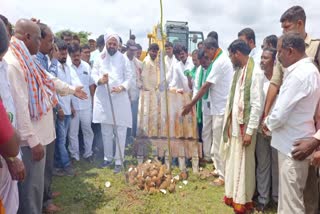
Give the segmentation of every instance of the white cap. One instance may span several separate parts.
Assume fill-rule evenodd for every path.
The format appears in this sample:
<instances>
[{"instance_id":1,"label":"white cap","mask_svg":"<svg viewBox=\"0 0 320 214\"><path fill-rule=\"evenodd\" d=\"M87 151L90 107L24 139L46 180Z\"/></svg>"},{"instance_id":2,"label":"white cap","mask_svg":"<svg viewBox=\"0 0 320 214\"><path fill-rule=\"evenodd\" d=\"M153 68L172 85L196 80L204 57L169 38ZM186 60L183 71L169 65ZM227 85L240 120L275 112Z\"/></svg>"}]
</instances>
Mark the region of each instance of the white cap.
<instances>
[{"instance_id":1,"label":"white cap","mask_svg":"<svg viewBox=\"0 0 320 214\"><path fill-rule=\"evenodd\" d=\"M91 34L91 35L88 36L88 41L92 40L96 41L96 37L95 36Z\"/></svg>"}]
</instances>

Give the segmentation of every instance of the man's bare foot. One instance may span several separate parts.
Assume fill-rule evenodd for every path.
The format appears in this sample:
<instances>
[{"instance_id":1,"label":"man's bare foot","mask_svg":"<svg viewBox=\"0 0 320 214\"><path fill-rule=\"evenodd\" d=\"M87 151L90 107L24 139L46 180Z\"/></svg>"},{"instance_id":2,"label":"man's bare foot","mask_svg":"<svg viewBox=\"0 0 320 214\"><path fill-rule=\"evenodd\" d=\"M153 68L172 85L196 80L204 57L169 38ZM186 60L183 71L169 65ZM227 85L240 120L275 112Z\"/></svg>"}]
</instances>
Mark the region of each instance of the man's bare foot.
<instances>
[{"instance_id":1,"label":"man's bare foot","mask_svg":"<svg viewBox=\"0 0 320 214\"><path fill-rule=\"evenodd\" d=\"M52 214L52 213L56 213L62 210L61 208L52 203L50 204L45 208L44 207L43 213Z\"/></svg>"},{"instance_id":2,"label":"man's bare foot","mask_svg":"<svg viewBox=\"0 0 320 214\"><path fill-rule=\"evenodd\" d=\"M52 192L52 198L56 198L62 194L59 192Z\"/></svg>"}]
</instances>

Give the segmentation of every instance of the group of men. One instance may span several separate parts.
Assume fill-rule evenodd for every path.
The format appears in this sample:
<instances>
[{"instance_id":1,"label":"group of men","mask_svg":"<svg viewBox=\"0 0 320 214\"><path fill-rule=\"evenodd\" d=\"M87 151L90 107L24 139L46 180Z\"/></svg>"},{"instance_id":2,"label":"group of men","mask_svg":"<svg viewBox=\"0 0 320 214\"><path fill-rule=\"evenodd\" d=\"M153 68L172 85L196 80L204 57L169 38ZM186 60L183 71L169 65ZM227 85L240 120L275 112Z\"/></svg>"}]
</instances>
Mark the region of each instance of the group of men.
<instances>
[{"instance_id":1,"label":"group of men","mask_svg":"<svg viewBox=\"0 0 320 214\"><path fill-rule=\"evenodd\" d=\"M95 40L89 37L89 44L81 46L79 38L67 32L62 33L61 38L56 38L49 27L37 20L19 19L13 32L7 19L1 15L0 30L0 115L1 121L0 140L1 167L0 182L1 209L5 209L7 213L28 213L55 212L60 210L51 200L59 195L51 190L52 175L75 175L72 162L80 161L79 126L83 137L83 158L89 162L93 162L93 141L103 144L103 162L101 167L109 167L114 163L114 172L118 173L122 169L126 139L143 130L138 121L143 112L138 109L147 102L139 98L141 91L145 91L143 99L157 90L169 90L179 94L192 94L191 102L181 106L181 117L195 113L200 136L203 142L203 159L207 162L213 161L214 168L213 175L217 177L212 184L218 186L225 186L225 203L233 208L235 213L247 213L253 210L264 211L270 203L277 204L278 213L319 213L319 193L318 168L320 161L318 124L319 118L320 81L319 70L320 54L319 41L312 39L305 31L306 16L302 7L294 6L285 11L280 20L284 34L278 38L273 34L264 39L261 52L256 46L255 33L251 28L242 29L226 51L219 47L217 32L212 31L189 57L187 47L165 43L165 78L160 64L159 46L155 43L149 46L148 55L142 63L139 59L140 46L136 44L133 37L127 42L125 50L121 45L122 41L118 34L111 31ZM168 84L163 84L164 78Z\"/></svg>"},{"instance_id":2,"label":"group of men","mask_svg":"<svg viewBox=\"0 0 320 214\"><path fill-rule=\"evenodd\" d=\"M198 125L203 143L203 154L206 161L212 159L214 167L213 175L217 177L212 184L218 186L225 185L225 203L233 208L235 213L245 213L250 212L254 209L264 212L269 205L277 205L279 213L319 213L319 184L318 179L319 153L317 149L319 145L318 126L319 112L318 107L320 92L319 83L320 41L312 38L305 31L306 15L302 7L294 6L285 11L280 19L283 35L278 38L274 35L268 36L264 39L261 52L256 46L255 33L251 28L245 28L238 33L238 39L232 42L228 48L229 56L218 46L218 34L214 31L209 33L206 40L199 45L197 50L192 53L194 67L189 70L185 66L189 63L182 61L184 50L180 51L180 62L175 63L169 72L168 78L171 83L180 82L177 92L193 90L193 98L191 102L183 107L182 115L188 115L196 107ZM170 54L167 55L166 65L175 60L169 60ZM171 48L167 45L167 52Z\"/></svg>"},{"instance_id":3,"label":"group of men","mask_svg":"<svg viewBox=\"0 0 320 214\"><path fill-rule=\"evenodd\" d=\"M141 47L130 39L126 46L126 54L121 54L119 46L120 38L116 33L111 33L101 36L96 40L89 38L89 44L81 46L79 39L68 32L63 32L60 38L56 38L49 27L38 20L19 19L13 33L9 21L1 15L0 29L1 43L1 73L1 106L5 108L5 118L9 118L12 124L8 127L1 127L1 133L5 134L1 142L10 149L2 149L0 182L1 206L8 213L25 213L58 212L60 208L52 203L52 199L61 193L51 191L52 176L75 176L73 163L80 160L79 129L81 127L83 151L83 158L89 162L93 162L93 141L98 147L103 145L104 157L103 167L109 166L115 157L115 173L120 172L124 150L127 129L132 123L130 103L137 109L137 88L131 87L135 69L141 69L141 63L135 56ZM113 137L115 129L111 111L111 103L108 96L112 99L116 116L116 127L121 148L116 147L116 155L113 154ZM20 149L19 155L13 149L15 145L19 145ZM118 108L126 101L125 109Z\"/></svg>"}]
</instances>

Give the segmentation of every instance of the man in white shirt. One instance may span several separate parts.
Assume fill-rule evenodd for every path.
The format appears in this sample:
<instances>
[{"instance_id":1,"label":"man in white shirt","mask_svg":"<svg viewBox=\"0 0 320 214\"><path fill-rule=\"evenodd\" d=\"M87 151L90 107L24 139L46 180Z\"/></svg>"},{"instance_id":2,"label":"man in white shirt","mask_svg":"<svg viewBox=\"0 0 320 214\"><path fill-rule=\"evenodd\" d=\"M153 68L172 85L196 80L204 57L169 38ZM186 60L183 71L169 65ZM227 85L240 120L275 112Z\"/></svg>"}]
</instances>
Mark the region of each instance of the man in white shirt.
<instances>
[{"instance_id":1,"label":"man in white shirt","mask_svg":"<svg viewBox=\"0 0 320 214\"><path fill-rule=\"evenodd\" d=\"M105 46L104 35L100 35L97 39L96 41L96 45L97 49L91 52L90 57L90 63L93 67L95 61L97 60L100 55L102 51Z\"/></svg>"},{"instance_id":2,"label":"man in white shirt","mask_svg":"<svg viewBox=\"0 0 320 214\"><path fill-rule=\"evenodd\" d=\"M309 159L299 161L293 159L291 153L294 148L295 141L301 138L312 137L315 132L314 114L320 97L320 79L318 70L310 58L307 58L305 51L305 44L303 39L298 33L289 33L282 36L278 43L278 57L279 61L285 69L283 83L276 103L271 113L266 119L264 129L266 131L270 130L272 133L272 138L271 145L278 150L279 174L279 197L278 214L293 213L306 213L305 210L304 196L303 192L305 188L308 175L309 163Z\"/></svg>"},{"instance_id":3,"label":"man in white shirt","mask_svg":"<svg viewBox=\"0 0 320 214\"><path fill-rule=\"evenodd\" d=\"M202 99L203 121L203 127L202 136L203 142L204 158L208 160L213 159L215 170L214 174L219 178L214 181L215 185L224 185L224 162L221 158L219 153L225 108L232 79L233 73L233 67L231 62L227 55L219 48L218 43L214 38L210 37L204 41L205 56L209 58L211 62L206 71L207 72L200 71L199 75L196 81L198 86L199 91L191 103L184 107L186 111L191 108L199 99Z\"/></svg>"},{"instance_id":4,"label":"man in white shirt","mask_svg":"<svg viewBox=\"0 0 320 214\"><path fill-rule=\"evenodd\" d=\"M81 58L81 60L87 63L91 66L93 66L90 63L90 58L91 54L89 45L85 44L86 45L82 45L80 48Z\"/></svg>"},{"instance_id":5,"label":"man in white shirt","mask_svg":"<svg viewBox=\"0 0 320 214\"><path fill-rule=\"evenodd\" d=\"M0 155L0 187L0 196L2 204L5 209L6 213L16 213L18 209L19 205L19 195L17 181L23 181L25 176L25 171L23 163L19 158L15 157L4 157ZM9 40L7 35L8 33L4 24L0 18L0 100L5 108L7 116L8 115L11 123L14 128L16 127L16 111L13 99L10 88L10 84L8 80L7 64L3 57L6 53L9 47ZM9 143L12 144L12 142Z\"/></svg>"},{"instance_id":6,"label":"man in white shirt","mask_svg":"<svg viewBox=\"0 0 320 214\"><path fill-rule=\"evenodd\" d=\"M126 57L129 61L132 71L132 85L128 91L131 104L132 116L132 129L129 129L127 135L130 137L134 137L136 136L137 128L137 120L138 110L139 100L140 90L142 86L141 79L142 66L142 62L135 57L136 53L138 49L134 40L130 40L126 43L127 51L125 55Z\"/></svg>"},{"instance_id":7,"label":"man in white shirt","mask_svg":"<svg viewBox=\"0 0 320 214\"><path fill-rule=\"evenodd\" d=\"M72 88L51 76L45 70L31 55L37 54L41 41L41 32L38 26L30 20L20 19L15 26L15 34L12 38L10 47L5 57L8 64L8 74L11 87L11 92L16 109L20 109L16 113L17 129L22 140L20 143L22 156L26 171L25 181L20 183L19 188L20 198L19 213L41 213L43 206L44 179L46 160L46 146L54 141L55 134L52 109L57 102L56 96L56 92L63 94L77 94L82 97L81 93L79 89ZM35 76L29 79L25 76L31 73ZM31 84L38 90L32 90ZM30 66L25 66L27 62Z\"/></svg>"},{"instance_id":8,"label":"man in white shirt","mask_svg":"<svg viewBox=\"0 0 320 214\"><path fill-rule=\"evenodd\" d=\"M80 80L84 90L88 95L89 98L85 100L81 100L74 96L71 98L72 106L75 111L71 120L69 134L69 149L71 157L78 161L80 160L79 144L79 140L78 136L79 132L79 126L80 124L83 136L84 147L84 151L83 158L89 162L93 162L92 151L92 147L94 135L91 127L92 115L92 97L94 89L94 82L91 76L91 69L89 64L81 60L80 46L75 44L68 48L69 54L71 58L72 62L71 68L76 72L77 76ZM77 79L74 80L77 81Z\"/></svg>"},{"instance_id":9,"label":"man in white shirt","mask_svg":"<svg viewBox=\"0 0 320 214\"><path fill-rule=\"evenodd\" d=\"M171 68L177 61L174 55L173 54L173 45L170 41L166 42L165 47L166 54L164 60L165 60L166 72L170 71Z\"/></svg>"},{"instance_id":10,"label":"man in white shirt","mask_svg":"<svg viewBox=\"0 0 320 214\"><path fill-rule=\"evenodd\" d=\"M283 33L292 32L296 32L300 34L305 40L306 52L307 56L312 58L312 59L319 69L320 67L320 47L319 49L320 42L318 39L314 39L306 30L307 15L302 7L297 5L289 8L281 15L280 20L281 26ZM319 209L320 183L319 182L317 170L313 165L309 165L309 173L307 181L307 184L304 196L305 203L306 213L317 213ZM265 117L270 113L270 109L273 104L281 86L284 72L279 61L275 66L272 79L271 79L263 115Z\"/></svg>"},{"instance_id":11,"label":"man in white shirt","mask_svg":"<svg viewBox=\"0 0 320 214\"><path fill-rule=\"evenodd\" d=\"M256 46L255 34L253 30L250 28L246 28L242 30L238 33L238 38L246 42L248 46L249 46L251 51L249 55L249 57L251 57L253 58L255 63L259 65L260 63L261 54L261 50L258 50Z\"/></svg>"},{"instance_id":12,"label":"man in white shirt","mask_svg":"<svg viewBox=\"0 0 320 214\"><path fill-rule=\"evenodd\" d=\"M185 71L190 70L194 67L193 66L192 58L188 56L188 51L186 47L182 46L180 50L179 51L179 55L180 61L174 64L172 68L172 78L170 82L169 83L169 88L174 89L178 92L182 92L187 93L192 91L192 83L191 78L186 75Z\"/></svg>"},{"instance_id":13,"label":"man in white shirt","mask_svg":"<svg viewBox=\"0 0 320 214\"><path fill-rule=\"evenodd\" d=\"M74 110L71 106L71 99L72 95L62 96L58 95L59 105L57 114L56 127L56 132L57 138L56 136L55 153L55 166L57 170L62 172L69 176L73 176L74 172L72 168L68 152L66 146L66 142L67 134L69 130L71 118L72 114L75 114ZM74 81L77 77L74 70L67 64L67 44L64 40L60 40L56 43L59 51L58 56L58 61L57 78L65 82L70 85L78 85L75 83L79 83L80 80Z\"/></svg>"},{"instance_id":14,"label":"man in white shirt","mask_svg":"<svg viewBox=\"0 0 320 214\"><path fill-rule=\"evenodd\" d=\"M101 123L101 129L104 147L104 161L101 167L106 167L110 166L113 159L115 159L115 164L114 173L120 173L122 164L121 155L124 159L124 153L127 129L132 127L132 116L128 91L132 82L132 72L130 64L126 57L118 51L119 41L119 36L113 32L105 35L106 48L94 64L92 71L92 76L97 86L94 97L93 118L93 123ZM113 155L114 136L116 143L115 155ZM115 124L113 120L112 108L111 103L114 110ZM109 85L110 90L108 93L107 82ZM112 103L110 101L109 93L111 95Z\"/></svg>"},{"instance_id":15,"label":"man in white shirt","mask_svg":"<svg viewBox=\"0 0 320 214\"><path fill-rule=\"evenodd\" d=\"M91 34L88 38L88 42L89 46L88 44L90 52L92 52L96 50L96 37L92 35Z\"/></svg>"}]
</instances>

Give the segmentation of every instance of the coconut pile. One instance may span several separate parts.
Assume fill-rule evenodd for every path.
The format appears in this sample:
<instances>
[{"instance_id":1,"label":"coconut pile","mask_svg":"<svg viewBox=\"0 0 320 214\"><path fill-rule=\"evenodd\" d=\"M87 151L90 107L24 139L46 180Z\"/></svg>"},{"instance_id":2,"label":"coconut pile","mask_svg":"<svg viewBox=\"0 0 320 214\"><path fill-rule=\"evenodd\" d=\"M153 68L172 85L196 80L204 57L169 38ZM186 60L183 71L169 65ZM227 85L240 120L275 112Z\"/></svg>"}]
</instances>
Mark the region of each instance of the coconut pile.
<instances>
[{"instance_id":1,"label":"coconut pile","mask_svg":"<svg viewBox=\"0 0 320 214\"><path fill-rule=\"evenodd\" d=\"M166 166L160 163L159 161L155 160L153 161L149 160L137 166L130 166L126 174L127 179L130 185L136 185L139 189L150 193L151 194L159 192L166 194L167 192L171 193L175 192L176 184L181 180L186 186L187 182L188 175L186 171L181 172L179 175L173 176Z\"/></svg>"}]
</instances>

